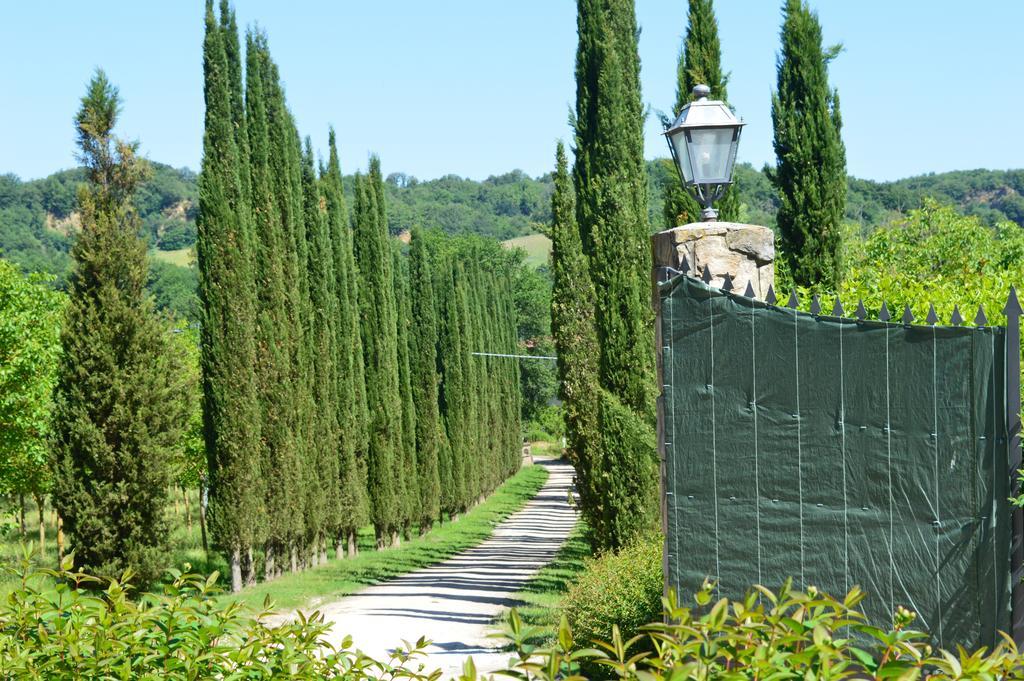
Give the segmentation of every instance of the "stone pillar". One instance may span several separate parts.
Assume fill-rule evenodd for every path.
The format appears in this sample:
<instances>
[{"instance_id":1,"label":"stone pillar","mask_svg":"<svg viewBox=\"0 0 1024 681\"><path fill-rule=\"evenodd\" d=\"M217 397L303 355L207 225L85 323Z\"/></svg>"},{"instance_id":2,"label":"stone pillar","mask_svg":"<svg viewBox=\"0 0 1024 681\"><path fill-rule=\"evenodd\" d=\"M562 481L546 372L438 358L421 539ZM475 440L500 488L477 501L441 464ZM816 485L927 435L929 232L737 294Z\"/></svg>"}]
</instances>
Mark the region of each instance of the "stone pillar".
<instances>
[{"instance_id":1,"label":"stone pillar","mask_svg":"<svg viewBox=\"0 0 1024 681\"><path fill-rule=\"evenodd\" d=\"M658 294L659 268L667 267L697 277L702 277L706 269L711 271L711 286L721 287L726 273L732 277L734 292L743 294L749 281L757 298L763 300L769 286L774 283L774 233L766 227L728 222L702 222L689 224L657 233L651 237L653 257L653 291L652 302L656 316L655 329L655 349L658 384L657 417L657 447L661 471L661 514L663 534L668 542L666 480L667 458L678 453L671 443L666 441L664 406L663 341L661 331L660 299ZM668 546L663 553L663 566L666 577L666 595L668 588Z\"/></svg>"},{"instance_id":2,"label":"stone pillar","mask_svg":"<svg viewBox=\"0 0 1024 681\"><path fill-rule=\"evenodd\" d=\"M655 234L652 238L653 264L655 271L660 267L670 267L681 272L688 265L686 273L699 278L709 269L712 275L711 286L721 287L725 273L732 277L734 293L744 293L748 282L752 284L756 298L763 299L770 284L774 284L774 234L768 227L726 222L702 222L689 224Z\"/></svg>"}]
</instances>

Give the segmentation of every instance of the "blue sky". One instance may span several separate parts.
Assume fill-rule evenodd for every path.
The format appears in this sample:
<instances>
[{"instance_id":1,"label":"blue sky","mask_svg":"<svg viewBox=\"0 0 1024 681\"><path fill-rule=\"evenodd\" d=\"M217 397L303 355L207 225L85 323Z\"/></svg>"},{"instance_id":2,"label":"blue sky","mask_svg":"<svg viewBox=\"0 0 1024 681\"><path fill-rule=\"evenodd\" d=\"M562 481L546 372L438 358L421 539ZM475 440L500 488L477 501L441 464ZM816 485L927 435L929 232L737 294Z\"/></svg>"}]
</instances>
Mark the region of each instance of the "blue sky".
<instances>
[{"instance_id":1,"label":"blue sky","mask_svg":"<svg viewBox=\"0 0 1024 681\"><path fill-rule=\"evenodd\" d=\"M380 153L385 173L400 170L425 179L451 173L478 179L517 168L537 176L552 167L555 140L569 138L567 115L574 98L575 3L570 0L309 1L235 0L240 24L265 27L301 131L323 149L328 123L337 127L345 172L364 166L370 152ZM882 180L955 169L1024 167L1024 0L984 0L969 5L953 0L810 0L822 21L826 43L842 42L846 49L831 66L831 81L840 91L849 171L856 176ZM33 179L73 164L72 117L93 67L102 66L120 88L124 101L121 133L140 140L144 153L154 160L199 169L203 109L201 83L202 1L54 0L46 2L3 2L0 14L0 170ZM738 156L757 166L772 160L770 110L782 3L765 0L716 0L725 68L731 72L730 100L747 124ZM675 62L685 26L685 0L637 0L644 100L654 110L667 110L674 98ZM646 155L666 155L655 115L648 117ZM975 115L980 122L956 128Z\"/></svg>"}]
</instances>

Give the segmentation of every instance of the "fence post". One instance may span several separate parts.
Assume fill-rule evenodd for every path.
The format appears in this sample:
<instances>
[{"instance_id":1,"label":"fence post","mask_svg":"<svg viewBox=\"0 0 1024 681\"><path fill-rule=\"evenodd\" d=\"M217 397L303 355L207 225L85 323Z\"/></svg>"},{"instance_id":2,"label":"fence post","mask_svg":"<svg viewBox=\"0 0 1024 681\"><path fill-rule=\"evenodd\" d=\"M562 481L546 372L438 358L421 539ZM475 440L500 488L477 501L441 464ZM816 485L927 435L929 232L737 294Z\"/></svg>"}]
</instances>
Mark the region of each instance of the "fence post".
<instances>
[{"instance_id":1,"label":"fence post","mask_svg":"<svg viewBox=\"0 0 1024 681\"><path fill-rule=\"evenodd\" d=\"M1022 464L1021 443L1020 340L1020 318L1022 311L1015 289L1011 287L1004 311L1007 319L1005 353L1006 385L1006 411L1009 472L1011 479L1011 487L1016 497L1018 471ZM1011 564L1011 634L1018 646L1024 645L1024 573L1024 509L1014 507L1012 525Z\"/></svg>"}]
</instances>

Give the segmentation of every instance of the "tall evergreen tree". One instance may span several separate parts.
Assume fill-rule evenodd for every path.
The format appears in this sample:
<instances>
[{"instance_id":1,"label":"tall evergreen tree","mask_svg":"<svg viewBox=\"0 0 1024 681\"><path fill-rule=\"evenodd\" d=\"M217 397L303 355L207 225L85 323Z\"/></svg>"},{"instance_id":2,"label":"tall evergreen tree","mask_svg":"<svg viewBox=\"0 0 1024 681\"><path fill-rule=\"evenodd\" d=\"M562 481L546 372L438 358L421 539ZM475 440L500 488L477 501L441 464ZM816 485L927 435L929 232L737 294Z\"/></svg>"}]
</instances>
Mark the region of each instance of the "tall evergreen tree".
<instances>
[{"instance_id":1,"label":"tall evergreen tree","mask_svg":"<svg viewBox=\"0 0 1024 681\"><path fill-rule=\"evenodd\" d=\"M597 545L615 549L627 543L653 521L656 508L656 460L654 444L654 398L653 317L650 305L650 249L648 241L646 176L643 158L643 105L640 97L638 35L633 0L578 0L577 102L574 123L577 144L574 177L578 224L594 290L595 325L599 345L600 423L603 468L606 532L595 536Z\"/></svg>"},{"instance_id":2,"label":"tall evergreen tree","mask_svg":"<svg viewBox=\"0 0 1024 681\"><path fill-rule=\"evenodd\" d=\"M69 303L62 333L63 356L57 386L54 425L56 464L55 502L80 568L106 576L119 577L122 569L133 568L145 584L160 574L168 531L165 516L166 493L171 480L169 466L187 418L189 394L183 361L170 343L169 328L159 320L146 293L146 247L139 235L140 222L131 201L149 166L136 156L138 145L118 139L112 134L121 107L118 92L102 71L95 72L75 120L81 160L86 167L88 182L78 193L83 228L72 250L75 266L70 281Z\"/></svg>"},{"instance_id":3,"label":"tall evergreen tree","mask_svg":"<svg viewBox=\"0 0 1024 681\"><path fill-rule=\"evenodd\" d=\"M357 289L351 237L334 130L329 130L329 158L326 170L322 171L335 276L334 296L337 300L336 341L338 389L338 416L340 433L339 464L340 505L336 555L340 558L346 550L353 556L356 551L356 531L368 518L365 459L367 443L366 426L368 416L366 408L362 345L360 335Z\"/></svg>"},{"instance_id":4,"label":"tall evergreen tree","mask_svg":"<svg viewBox=\"0 0 1024 681\"><path fill-rule=\"evenodd\" d=\"M465 294L459 282L462 276L461 263L446 260L442 288L439 356L441 367L440 403L448 447L441 471L442 489L442 508L451 516L465 510L467 499L465 468L469 450L467 426L468 420L468 393L465 369L465 356L468 352L463 340L463 305L460 299Z\"/></svg>"},{"instance_id":5,"label":"tall evergreen tree","mask_svg":"<svg viewBox=\"0 0 1024 681\"><path fill-rule=\"evenodd\" d=\"M395 300L392 287L391 258L385 214L378 206L382 182L379 159L372 157L368 177L357 176L354 224L354 249L359 277L360 313L368 412L368 487L371 504L371 518L375 528L378 546L385 546L398 529L401 518L401 502L398 491L402 441L401 404L398 385L398 366Z\"/></svg>"},{"instance_id":6,"label":"tall evergreen tree","mask_svg":"<svg viewBox=\"0 0 1024 681\"><path fill-rule=\"evenodd\" d=\"M593 306L594 292L576 221L574 195L568 172L564 147L560 141L557 147L552 203L551 256L553 285L551 309L553 335L557 351L560 393L565 409L567 456L575 468L582 512L592 532L598 537L604 534L604 506L602 479L603 470L596 404L593 398L599 391L598 370L598 349Z\"/></svg>"},{"instance_id":7,"label":"tall evergreen tree","mask_svg":"<svg viewBox=\"0 0 1024 681\"><path fill-rule=\"evenodd\" d=\"M269 56L264 35L249 33L247 37L246 100L250 158L249 175L256 249L257 315L257 371L262 423L262 468L265 472L267 521L265 573L269 579L278 574L291 549L292 542L302 529L299 495L301 469L291 415L294 402L290 348L292 334L287 315L288 302L284 259L285 238L271 171L272 152L265 86L265 72L269 67Z\"/></svg>"},{"instance_id":8,"label":"tall evergreen tree","mask_svg":"<svg viewBox=\"0 0 1024 681\"><path fill-rule=\"evenodd\" d=\"M310 334L314 411L313 415L316 486L311 494L316 519L314 545L319 551L319 561L325 563L328 539L333 545L341 527L340 458L341 443L338 419L339 410L338 399L339 380L336 367L337 355L337 336L335 325L339 316L332 246L326 212L326 198L317 179L311 142L307 136L303 156L302 175L307 251L305 266L308 274L311 307Z\"/></svg>"},{"instance_id":9,"label":"tall evergreen tree","mask_svg":"<svg viewBox=\"0 0 1024 681\"><path fill-rule=\"evenodd\" d=\"M438 338L434 286L430 260L421 229L414 227L411 234L410 257L411 320L410 347L412 392L415 409L415 436L418 490L417 521L421 533L428 531L439 516L441 491L439 464L441 441L438 400L437 347Z\"/></svg>"},{"instance_id":10,"label":"tall evergreen tree","mask_svg":"<svg viewBox=\"0 0 1024 681\"><path fill-rule=\"evenodd\" d=\"M251 230L242 177L247 172L241 163L235 132L229 72L222 34L213 13L212 0L207 0L204 48L204 96L206 105L203 160L199 181L199 213L197 219L197 258L199 273L199 291L203 309L202 348L204 432L210 477L208 522L214 542L228 554L233 591L240 590L242 583L241 555L260 540L259 519L264 516L263 475L260 459L260 413L255 370L256 309Z\"/></svg>"},{"instance_id":11,"label":"tall evergreen tree","mask_svg":"<svg viewBox=\"0 0 1024 681\"><path fill-rule=\"evenodd\" d=\"M410 352L411 300L408 269L400 248L400 243L396 239L392 244L392 271L396 301L396 336L398 352L399 387L402 411L401 491L402 509L402 530L409 539L411 525L419 516L418 508L419 502L418 494L419 484L417 479L415 407L412 389Z\"/></svg>"},{"instance_id":12,"label":"tall evergreen tree","mask_svg":"<svg viewBox=\"0 0 1024 681\"><path fill-rule=\"evenodd\" d=\"M711 87L711 97L728 103L727 85L728 77L721 69L721 55L718 26L713 7L713 0L688 0L688 23L683 45L678 59L676 100L673 112L675 116L691 101L693 88L701 83ZM685 189L678 180L678 173L673 170L672 179L664 188L665 227L670 229L679 225L701 220L701 209L697 202ZM734 182L717 204L720 220L733 222L738 220L740 207L738 189Z\"/></svg>"},{"instance_id":13,"label":"tall evergreen tree","mask_svg":"<svg viewBox=\"0 0 1024 681\"><path fill-rule=\"evenodd\" d=\"M783 254L798 285L836 287L841 274L840 251L841 226L845 208L847 186L845 148L841 138L841 121L838 92L828 85L828 63L838 54L839 46L823 49L820 21L803 0L786 0L781 37L782 49L777 61L777 90L771 99L776 165L769 177L780 194L781 202L777 218Z\"/></svg>"}]
</instances>

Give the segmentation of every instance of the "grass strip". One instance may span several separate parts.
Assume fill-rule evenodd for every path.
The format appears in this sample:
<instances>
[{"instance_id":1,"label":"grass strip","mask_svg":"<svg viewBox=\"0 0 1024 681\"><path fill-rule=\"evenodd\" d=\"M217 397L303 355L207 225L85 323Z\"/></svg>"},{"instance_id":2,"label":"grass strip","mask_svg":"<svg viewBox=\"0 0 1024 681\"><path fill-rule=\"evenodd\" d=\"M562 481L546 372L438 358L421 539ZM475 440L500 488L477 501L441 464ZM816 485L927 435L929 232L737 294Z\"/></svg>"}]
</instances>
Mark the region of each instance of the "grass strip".
<instances>
[{"instance_id":1,"label":"grass strip","mask_svg":"<svg viewBox=\"0 0 1024 681\"><path fill-rule=\"evenodd\" d=\"M438 525L425 535L402 543L401 547L379 551L362 551L356 558L332 559L326 564L294 574L286 574L272 581L255 585L227 598L232 598L252 607L261 607L268 595L278 610L301 609L310 610L367 586L437 563L461 551L475 546L490 536L495 526L520 508L539 491L547 479L549 472L542 466L526 466L502 484L483 502L455 520Z\"/></svg>"}]
</instances>

